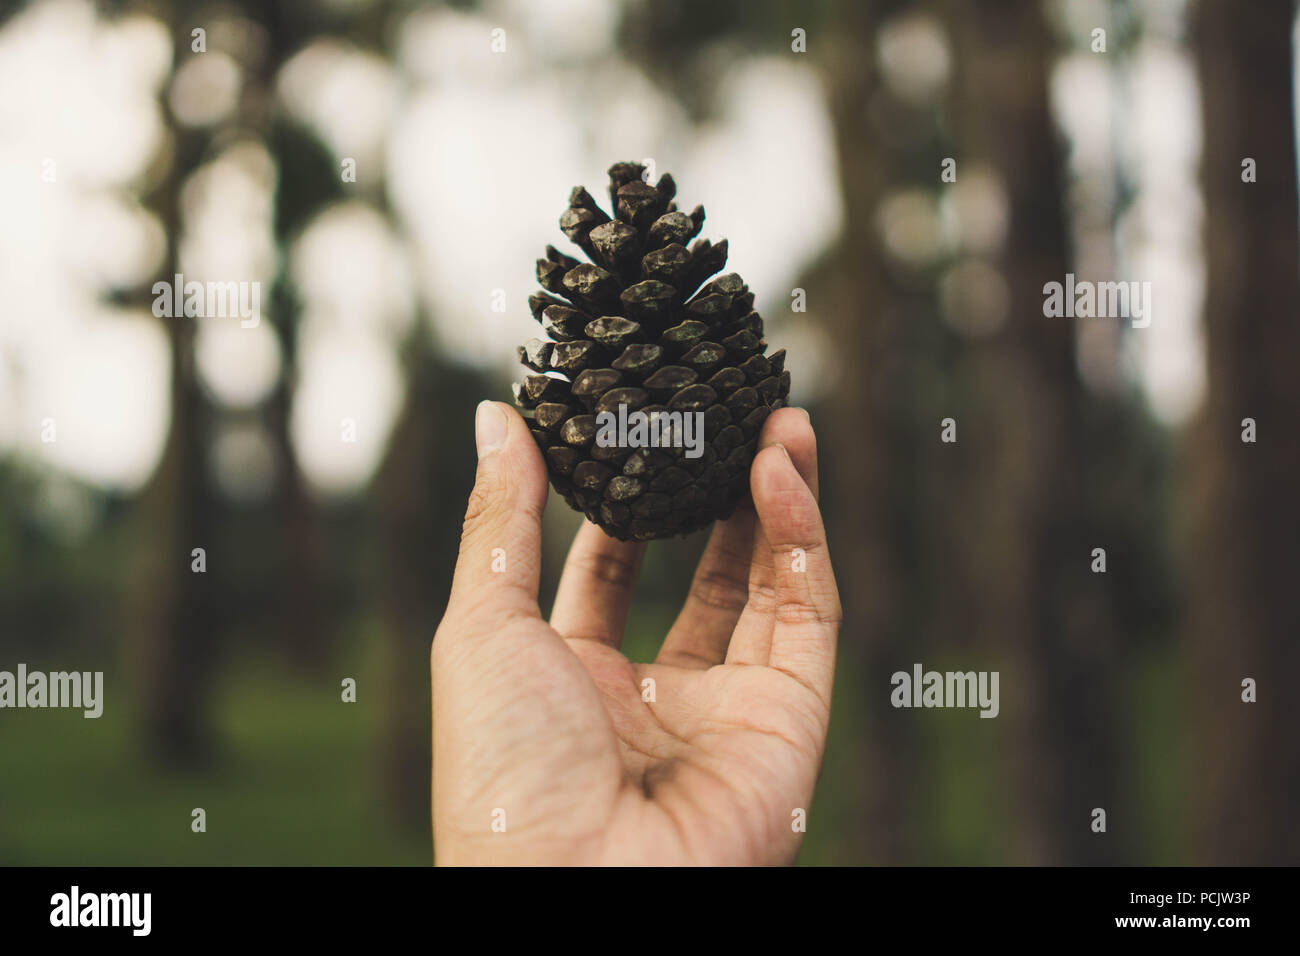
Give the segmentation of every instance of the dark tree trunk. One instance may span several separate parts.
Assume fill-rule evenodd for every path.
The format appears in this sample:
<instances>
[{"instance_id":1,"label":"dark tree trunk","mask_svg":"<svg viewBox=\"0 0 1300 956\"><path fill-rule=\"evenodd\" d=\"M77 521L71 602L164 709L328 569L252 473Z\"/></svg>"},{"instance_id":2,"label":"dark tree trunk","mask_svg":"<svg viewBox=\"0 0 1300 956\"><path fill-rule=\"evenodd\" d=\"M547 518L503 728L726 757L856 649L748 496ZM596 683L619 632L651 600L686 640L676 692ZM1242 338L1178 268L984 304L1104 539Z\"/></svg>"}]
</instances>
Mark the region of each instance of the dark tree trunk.
<instances>
[{"instance_id":1,"label":"dark tree trunk","mask_svg":"<svg viewBox=\"0 0 1300 956\"><path fill-rule=\"evenodd\" d=\"M210 759L214 743L208 710L222 615L222 602L214 593L223 557L217 545L218 504L208 480L206 456L214 413L198 382L194 362L195 320L182 315L162 319L171 350L171 424L161 462L141 498L145 555L140 564L132 598L140 624L134 645L142 676L141 707L145 745L150 758L163 766L196 767ZM169 246L163 275L170 283L178 269L178 251L180 235L179 194L187 176L200 164L206 141L204 134L184 132L173 122L174 154L168 175L148 201L164 224ZM177 27L175 57L189 56L189 32ZM204 548L207 572L192 571L192 550ZM174 6L176 22L185 22L191 7L184 2Z\"/></svg>"},{"instance_id":2,"label":"dark tree trunk","mask_svg":"<svg viewBox=\"0 0 1300 956\"><path fill-rule=\"evenodd\" d=\"M818 411L817 422L824 449L828 530L842 592L845 618L840 646L841 666L857 686L849 692L862 698L864 713L845 738L827 745L856 747L861 770L852 787L857 804L856 831L845 839L873 865L897 864L910 859L909 802L912 730L889 705L889 674L912 660L899 594L904 585L897 512L911 496L897 452L907 443L899 415L905 401L905 371L899 362L908 321L907 293L890 271L875 227L880 200L906 175L910 145L882 135L880 114L873 110L882 101L882 84L874 54L878 27L900 4L845 3L836 10L834 33L827 37L829 98L846 220L838 253L819 288L828 301L817 305L834 340L852 344L853 355L838 379L834 401Z\"/></svg>"},{"instance_id":3,"label":"dark tree trunk","mask_svg":"<svg viewBox=\"0 0 1300 956\"><path fill-rule=\"evenodd\" d=\"M1204 309L1209 381L1206 405L1192 440L1193 487L1189 650L1194 674L1191 698L1194 862L1202 864L1300 864L1300 830L1294 819L1300 800L1300 696L1300 623L1297 574L1300 567L1300 380L1295 370L1300 351L1300 255L1292 83L1294 4L1279 2L1241 6L1202 0L1194 14L1194 45L1200 73L1205 146L1202 175L1206 204L1207 301ZM1249 677L1258 683L1258 703L1242 702L1242 681ZM1242 160L1249 157L1257 163L1257 182L1242 182ZM1257 422L1257 442L1242 442L1242 419Z\"/></svg>"},{"instance_id":4,"label":"dark tree trunk","mask_svg":"<svg viewBox=\"0 0 1300 956\"><path fill-rule=\"evenodd\" d=\"M273 281L270 319L280 347L283 365L280 379L266 410L268 430L277 452L276 491L273 501L281 572L277 584L277 626L281 648L290 667L299 674L318 676L326 664L327 649L322 574L323 531L319 510L308 489L290 433L290 420L298 376L300 304L287 274L287 255ZM286 248L319 211L340 194L339 175L331 157L315 138L278 114L274 85L282 65L312 37L313 24L303 19L303 12L280 4L263 4L245 0L245 14L265 28L266 48L256 75L248 77L245 98L256 104L256 124L276 162L275 235L277 243Z\"/></svg>"},{"instance_id":5,"label":"dark tree trunk","mask_svg":"<svg viewBox=\"0 0 1300 956\"><path fill-rule=\"evenodd\" d=\"M1101 577L1090 572L1091 548L1112 543L1090 537L1085 473L1089 453L1083 406L1086 399L1076 368L1073 321L1043 316L1043 284L1064 280L1068 265L1063 156L1050 112L1049 82L1054 46L1040 3L1019 0L1013 3L952 3L949 7L956 66L954 109L961 168L984 164L1000 181L1010 207L1006 241L996 261L1009 293L1006 323L991 338L972 347L967 366L974 414L964 433L968 504L965 567L974 599L973 642L1002 658L1002 720L1008 724L1002 762L1006 801L1011 813L1011 861L1032 864L1120 863L1130 838L1091 832L1091 810L1104 808L1109 828L1122 830L1129 815L1119 740L1117 633Z\"/></svg>"},{"instance_id":6,"label":"dark tree trunk","mask_svg":"<svg viewBox=\"0 0 1300 956\"><path fill-rule=\"evenodd\" d=\"M145 610L142 624L143 706L146 745L151 758L162 765L178 767L199 766L212 756L213 742L208 709L221 617L221 602L214 597L211 583L220 572L221 552L216 547L217 508L204 471L210 410L194 379L192 356L193 325L184 317L165 319L172 348L172 423L163 459L144 497L149 554L138 582L136 599ZM192 572L192 549L205 549L207 572Z\"/></svg>"}]
</instances>

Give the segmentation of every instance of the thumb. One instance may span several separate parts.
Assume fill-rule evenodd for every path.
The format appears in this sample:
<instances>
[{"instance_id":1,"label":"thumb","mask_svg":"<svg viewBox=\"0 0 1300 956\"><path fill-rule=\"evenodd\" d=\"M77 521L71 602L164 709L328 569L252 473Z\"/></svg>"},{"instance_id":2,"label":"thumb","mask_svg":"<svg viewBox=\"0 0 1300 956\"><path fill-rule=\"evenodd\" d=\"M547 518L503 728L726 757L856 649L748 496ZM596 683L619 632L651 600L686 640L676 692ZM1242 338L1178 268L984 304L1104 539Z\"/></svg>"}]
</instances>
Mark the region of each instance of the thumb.
<instances>
[{"instance_id":1,"label":"thumb","mask_svg":"<svg viewBox=\"0 0 1300 956\"><path fill-rule=\"evenodd\" d=\"M500 619L517 616L541 617L538 604L542 512L546 501L547 476L540 453L522 417L505 403L483 401L476 410L475 431L479 459L474 487L469 499L448 609L467 615Z\"/></svg>"}]
</instances>

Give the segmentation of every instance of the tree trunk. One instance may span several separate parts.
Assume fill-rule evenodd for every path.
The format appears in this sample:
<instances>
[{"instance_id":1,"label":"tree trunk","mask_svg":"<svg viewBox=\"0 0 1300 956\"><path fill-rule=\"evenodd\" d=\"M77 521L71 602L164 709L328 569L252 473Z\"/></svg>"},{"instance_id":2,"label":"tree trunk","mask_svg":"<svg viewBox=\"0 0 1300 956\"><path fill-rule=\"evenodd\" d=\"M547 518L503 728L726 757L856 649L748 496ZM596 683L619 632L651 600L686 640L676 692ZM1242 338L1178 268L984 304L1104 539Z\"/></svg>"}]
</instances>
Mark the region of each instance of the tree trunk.
<instances>
[{"instance_id":1,"label":"tree trunk","mask_svg":"<svg viewBox=\"0 0 1300 956\"><path fill-rule=\"evenodd\" d=\"M1066 279L1068 246L1062 150L1051 118L1049 84L1054 47L1040 3L1022 0L1012 3L953 3L949 6L956 65L954 113L962 168L982 164L999 178L1010 208L1006 240L996 262L1009 294L1007 319L997 332L972 347L966 366L974 408L962 440L974 443L965 453L968 483L965 573L975 596L973 645L988 649L1001 660L1002 720L1008 724L1002 766L1007 806L1012 810L1010 861L1028 864L1120 863L1131 840L1092 832L1092 809L1101 807L1118 826L1129 817L1119 741L1117 634L1101 575L1091 572L1091 548L1111 542L1091 539L1083 477L1090 449L1083 419L1084 393L1076 367L1073 321L1043 316L1043 284Z\"/></svg>"},{"instance_id":2,"label":"tree trunk","mask_svg":"<svg viewBox=\"0 0 1300 956\"><path fill-rule=\"evenodd\" d=\"M1207 301L1204 313L1209 377L1206 404L1191 441L1193 537L1188 640L1194 675L1191 698L1195 766L1192 840L1196 864L1300 864L1300 830L1294 816L1300 801L1300 750L1294 737L1300 724L1300 623L1296 593L1300 554L1300 430L1300 384L1295 367L1300 348L1297 301L1300 294L1300 250L1292 80L1294 4L1281 2L1252 5L1248 14L1236 5L1202 0L1195 9L1193 34L1200 75L1205 146L1202 177L1206 203ZM1258 703L1244 703L1242 682L1249 677L1258 683ZM1242 161L1256 161L1257 182L1242 182ZM1243 420L1255 419L1257 442L1242 441Z\"/></svg>"},{"instance_id":3,"label":"tree trunk","mask_svg":"<svg viewBox=\"0 0 1300 956\"><path fill-rule=\"evenodd\" d=\"M213 412L197 381L193 350L195 321L182 315L163 319L171 354L171 422L161 462L141 498L145 551L134 588L133 601L140 624L135 651L142 675L141 706L145 746L151 759L165 766L192 767L208 761L214 745L208 710L223 603L212 593L219 579L221 559L217 543L218 506L205 469ZM172 122L175 152L168 175L148 201L161 218L169 242L164 275L169 282L178 270L180 227L179 194L186 178L200 163L206 136L181 130ZM189 55L189 33L178 29L175 56ZM200 573L192 570L194 548L204 548L207 571ZM177 4L174 22L184 22L191 5Z\"/></svg>"},{"instance_id":4,"label":"tree trunk","mask_svg":"<svg viewBox=\"0 0 1300 956\"><path fill-rule=\"evenodd\" d=\"M826 315L832 340L851 344L852 352L838 378L835 396L817 415L827 465L824 482L830 542L844 598L841 665L863 705L861 720L850 730L851 739L832 740L828 746L857 746L860 775L852 784L858 811L845 842L873 865L898 864L911 858L908 800L915 758L907 756L913 742L912 726L889 705L888 674L912 661L899 593L905 582L898 512L913 496L897 453L908 443L898 417L905 399L905 374L899 360L908 322L907 293L887 267L876 224L880 201L905 175L910 145L883 136L871 107L880 100L882 84L874 54L878 27L900 4L845 3L836 10L833 35L827 38L829 98L845 212L844 233L824 286L827 302L817 310Z\"/></svg>"}]
</instances>

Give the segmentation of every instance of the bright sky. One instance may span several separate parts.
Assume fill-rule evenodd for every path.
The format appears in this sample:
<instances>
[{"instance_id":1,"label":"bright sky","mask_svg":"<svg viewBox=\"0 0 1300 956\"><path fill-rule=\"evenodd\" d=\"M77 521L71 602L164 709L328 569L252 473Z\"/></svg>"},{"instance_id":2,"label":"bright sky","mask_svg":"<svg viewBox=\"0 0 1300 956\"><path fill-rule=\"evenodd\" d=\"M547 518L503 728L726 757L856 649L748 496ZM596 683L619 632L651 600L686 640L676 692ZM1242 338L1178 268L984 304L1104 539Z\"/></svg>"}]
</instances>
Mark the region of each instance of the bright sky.
<instances>
[{"instance_id":1,"label":"bright sky","mask_svg":"<svg viewBox=\"0 0 1300 956\"><path fill-rule=\"evenodd\" d=\"M572 185L604 195L604 170L613 159L653 160L657 173L672 171L685 209L707 199L706 238L732 238L729 267L745 276L772 326L769 341L790 347L796 389L825 379L817 335L789 319L790 292L802 267L836 240L842 216L831 131L816 76L791 57L742 60L718 85L718 119L698 129L631 65L611 52L617 11L603 0L540 4L512 0L488 4L484 15L422 9L405 22L395 64L330 39L299 52L281 73L276 92L287 107L315 127L336 157L356 160L355 199L322 211L287 253L305 305L301 377L292 414L292 435L308 477L322 493L345 494L361 489L378 462L402 397L393 346L409 327L418 295L445 346L461 360L514 372L513 346L537 331L525 301L536 286L532 263L548 242L566 246L556 224ZM164 254L160 224L135 200L135 190L163 143L159 93L192 126L221 122L235 105L241 81L237 62L215 49L185 62L166 91L172 42L157 21L100 21L87 0L47 0L16 16L0 35L0 309L0 453L11 451L106 488L137 489L156 465L168 426L168 355L159 320L102 304L103 292L151 280ZM1131 144L1123 163L1142 193L1121 227L1122 272L1154 281L1157 321L1122 344L1122 363L1143 384L1158 415L1172 424L1184 420L1203 392L1199 192L1194 185L1200 145L1195 73L1172 39L1155 32L1133 57L1125 101L1100 58L1080 52L1061 61L1053 88L1060 121L1072 139L1075 176L1101 176L1113 159L1111 135ZM186 278L261 280L264 306L277 255L269 229L276 169L256 141L226 140L184 187L181 256ZM897 255L925 258L952 235L972 255L944 286L970 305L964 328L973 335L996 324L1005 291L982 257L999 242L1003 185L975 174L948 199L902 193L881 209L880 225ZM202 319L196 361L205 387L233 416L212 463L231 494L259 494L257 461L267 459L265 436L239 413L263 401L280 373L281 356L269 327L241 328L237 319ZM944 39L923 21L902 23L881 42L902 94L925 99L947 80ZM373 205L384 174L408 245ZM496 27L506 28L506 53L492 54L488 38ZM505 311L492 310L496 290L504 291ZM340 438L350 421L355 441Z\"/></svg>"},{"instance_id":2,"label":"bright sky","mask_svg":"<svg viewBox=\"0 0 1300 956\"><path fill-rule=\"evenodd\" d=\"M0 34L0 231L0 447L107 486L134 487L148 474L160 452L167 422L167 350L161 330L149 314L125 314L100 303L103 290L146 282L161 261L163 238L158 223L140 208L128 186L158 149L164 127L154 98L170 67L170 43L158 24L136 19L111 28L96 20L88 5L76 1L45 3L16 17Z\"/></svg>"}]
</instances>

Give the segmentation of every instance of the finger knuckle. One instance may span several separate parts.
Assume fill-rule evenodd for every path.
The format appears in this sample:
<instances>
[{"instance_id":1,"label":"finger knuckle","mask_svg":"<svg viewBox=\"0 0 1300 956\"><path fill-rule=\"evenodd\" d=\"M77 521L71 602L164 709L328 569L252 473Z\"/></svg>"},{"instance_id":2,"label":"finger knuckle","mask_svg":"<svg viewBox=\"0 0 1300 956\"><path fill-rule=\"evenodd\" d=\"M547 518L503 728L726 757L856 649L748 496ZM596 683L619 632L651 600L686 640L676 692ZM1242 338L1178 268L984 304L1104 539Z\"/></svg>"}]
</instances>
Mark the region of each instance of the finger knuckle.
<instances>
[{"instance_id":1,"label":"finger knuckle","mask_svg":"<svg viewBox=\"0 0 1300 956\"><path fill-rule=\"evenodd\" d=\"M637 574L636 564L627 558L616 554L605 552L590 553L579 559L579 566L587 574L601 582L620 589L630 588L634 584Z\"/></svg>"},{"instance_id":2,"label":"finger knuckle","mask_svg":"<svg viewBox=\"0 0 1300 956\"><path fill-rule=\"evenodd\" d=\"M781 603L780 597L776 588L768 584L752 583L747 588L747 602L753 610L763 614L773 613Z\"/></svg>"},{"instance_id":3,"label":"finger knuckle","mask_svg":"<svg viewBox=\"0 0 1300 956\"><path fill-rule=\"evenodd\" d=\"M806 556L820 555L825 550L821 541L810 540L794 543L771 544L770 551L774 558L785 558L797 551L802 553Z\"/></svg>"},{"instance_id":4,"label":"finger knuckle","mask_svg":"<svg viewBox=\"0 0 1300 956\"><path fill-rule=\"evenodd\" d=\"M696 579L692 589L692 595L705 606L736 613L743 609L749 597L749 589L746 582L726 572L715 570L702 572Z\"/></svg>"},{"instance_id":5,"label":"finger knuckle","mask_svg":"<svg viewBox=\"0 0 1300 956\"><path fill-rule=\"evenodd\" d=\"M804 599L794 599L779 602L775 609L775 618L779 623L795 625L801 624L838 625L841 619L841 612L837 601L832 605L823 605Z\"/></svg>"},{"instance_id":6,"label":"finger knuckle","mask_svg":"<svg viewBox=\"0 0 1300 956\"><path fill-rule=\"evenodd\" d=\"M467 504L463 525L463 532L467 533L480 524L489 512L493 497L485 482L477 481L471 491Z\"/></svg>"}]
</instances>

